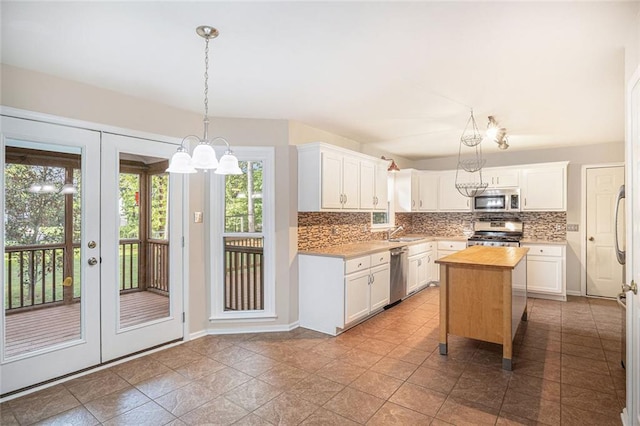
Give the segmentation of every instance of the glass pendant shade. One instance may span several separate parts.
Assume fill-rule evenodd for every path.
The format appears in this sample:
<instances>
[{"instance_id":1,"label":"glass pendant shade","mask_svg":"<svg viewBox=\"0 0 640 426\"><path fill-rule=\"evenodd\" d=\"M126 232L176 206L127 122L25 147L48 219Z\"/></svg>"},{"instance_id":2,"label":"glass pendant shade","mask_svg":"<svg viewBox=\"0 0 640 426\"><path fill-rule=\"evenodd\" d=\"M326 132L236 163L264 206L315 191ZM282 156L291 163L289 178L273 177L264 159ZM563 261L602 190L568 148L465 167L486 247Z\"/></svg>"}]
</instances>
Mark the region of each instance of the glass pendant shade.
<instances>
[{"instance_id":1,"label":"glass pendant shade","mask_svg":"<svg viewBox=\"0 0 640 426\"><path fill-rule=\"evenodd\" d=\"M216 156L215 151L211 145L202 141L194 150L191 162L192 166L197 169L203 169L208 170L217 168L219 164Z\"/></svg>"},{"instance_id":2,"label":"glass pendant shade","mask_svg":"<svg viewBox=\"0 0 640 426\"><path fill-rule=\"evenodd\" d=\"M170 161L170 166L166 170L167 172L174 173L195 173L198 171L191 165L191 158L187 152L183 150L179 150L175 153L174 153Z\"/></svg>"},{"instance_id":3,"label":"glass pendant shade","mask_svg":"<svg viewBox=\"0 0 640 426\"><path fill-rule=\"evenodd\" d=\"M77 192L77 190L73 184L69 183L64 185L63 185L59 192L61 194L65 194L63 195L70 194L76 194Z\"/></svg>"},{"instance_id":4,"label":"glass pendant shade","mask_svg":"<svg viewBox=\"0 0 640 426\"><path fill-rule=\"evenodd\" d=\"M237 158L229 152L226 152L221 158L217 169L215 172L216 174L229 175L239 175L243 173L239 166Z\"/></svg>"}]
</instances>

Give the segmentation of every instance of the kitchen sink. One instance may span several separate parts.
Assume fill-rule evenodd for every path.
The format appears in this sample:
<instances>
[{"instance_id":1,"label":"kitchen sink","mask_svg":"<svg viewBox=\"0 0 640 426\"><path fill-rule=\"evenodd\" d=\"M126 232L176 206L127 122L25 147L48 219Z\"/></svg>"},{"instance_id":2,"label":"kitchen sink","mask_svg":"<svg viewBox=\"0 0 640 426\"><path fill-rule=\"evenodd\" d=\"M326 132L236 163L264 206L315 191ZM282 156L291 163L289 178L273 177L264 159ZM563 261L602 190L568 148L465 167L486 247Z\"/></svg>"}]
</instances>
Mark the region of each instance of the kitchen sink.
<instances>
[{"instance_id":1,"label":"kitchen sink","mask_svg":"<svg viewBox=\"0 0 640 426\"><path fill-rule=\"evenodd\" d=\"M411 242L421 240L425 238L423 237L401 237L397 238L392 238L387 241L391 242Z\"/></svg>"}]
</instances>

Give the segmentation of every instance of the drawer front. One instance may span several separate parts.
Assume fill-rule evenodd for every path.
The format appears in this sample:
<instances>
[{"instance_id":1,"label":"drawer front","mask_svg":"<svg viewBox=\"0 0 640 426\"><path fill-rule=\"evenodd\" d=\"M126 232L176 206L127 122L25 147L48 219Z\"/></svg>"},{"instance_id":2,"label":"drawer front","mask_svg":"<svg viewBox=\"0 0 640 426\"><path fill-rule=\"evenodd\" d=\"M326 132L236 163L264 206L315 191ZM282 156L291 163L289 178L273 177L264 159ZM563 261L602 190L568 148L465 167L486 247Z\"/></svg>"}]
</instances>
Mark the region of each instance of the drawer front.
<instances>
[{"instance_id":1,"label":"drawer front","mask_svg":"<svg viewBox=\"0 0 640 426\"><path fill-rule=\"evenodd\" d=\"M388 250L370 255L370 266L373 267L380 265L389 263L390 259L390 253Z\"/></svg>"},{"instance_id":2,"label":"drawer front","mask_svg":"<svg viewBox=\"0 0 640 426\"><path fill-rule=\"evenodd\" d=\"M419 243L421 244L416 244L408 246L408 255L410 256L418 254L423 253L429 250L429 245L432 243Z\"/></svg>"},{"instance_id":3,"label":"drawer front","mask_svg":"<svg viewBox=\"0 0 640 426\"><path fill-rule=\"evenodd\" d=\"M437 244L438 250L452 250L457 251L462 250L466 248L466 241L438 241Z\"/></svg>"},{"instance_id":4,"label":"drawer front","mask_svg":"<svg viewBox=\"0 0 640 426\"><path fill-rule=\"evenodd\" d=\"M370 268L371 264L370 256L364 256L362 257L350 259L345 262L345 274L350 274L354 272L361 271Z\"/></svg>"},{"instance_id":5,"label":"drawer front","mask_svg":"<svg viewBox=\"0 0 640 426\"><path fill-rule=\"evenodd\" d=\"M523 247L529 248L528 255L543 256L547 256L560 257L562 256L563 248L562 246L548 245L523 245Z\"/></svg>"}]
</instances>

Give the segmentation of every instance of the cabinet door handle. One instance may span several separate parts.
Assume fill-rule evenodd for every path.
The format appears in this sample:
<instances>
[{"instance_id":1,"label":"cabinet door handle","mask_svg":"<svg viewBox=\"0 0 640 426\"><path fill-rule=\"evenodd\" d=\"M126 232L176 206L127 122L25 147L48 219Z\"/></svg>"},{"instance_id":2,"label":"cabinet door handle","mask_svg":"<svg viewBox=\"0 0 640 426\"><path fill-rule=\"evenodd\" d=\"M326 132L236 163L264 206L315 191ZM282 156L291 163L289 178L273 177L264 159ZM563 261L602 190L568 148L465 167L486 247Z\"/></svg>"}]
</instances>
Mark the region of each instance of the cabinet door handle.
<instances>
[{"instance_id":1,"label":"cabinet door handle","mask_svg":"<svg viewBox=\"0 0 640 426\"><path fill-rule=\"evenodd\" d=\"M348 195L344 194L344 204L348 203L347 202L347 196Z\"/></svg>"},{"instance_id":2,"label":"cabinet door handle","mask_svg":"<svg viewBox=\"0 0 640 426\"><path fill-rule=\"evenodd\" d=\"M371 283L374 283L375 281L375 276L373 275L371 275Z\"/></svg>"},{"instance_id":3,"label":"cabinet door handle","mask_svg":"<svg viewBox=\"0 0 640 426\"><path fill-rule=\"evenodd\" d=\"M420 204L419 204L421 208L423 206L423 202L424 201L420 200Z\"/></svg>"},{"instance_id":4,"label":"cabinet door handle","mask_svg":"<svg viewBox=\"0 0 640 426\"><path fill-rule=\"evenodd\" d=\"M499 184L499 177L496 177L496 183Z\"/></svg>"},{"instance_id":5,"label":"cabinet door handle","mask_svg":"<svg viewBox=\"0 0 640 426\"><path fill-rule=\"evenodd\" d=\"M415 200L412 200L412 207L415 207Z\"/></svg>"}]
</instances>

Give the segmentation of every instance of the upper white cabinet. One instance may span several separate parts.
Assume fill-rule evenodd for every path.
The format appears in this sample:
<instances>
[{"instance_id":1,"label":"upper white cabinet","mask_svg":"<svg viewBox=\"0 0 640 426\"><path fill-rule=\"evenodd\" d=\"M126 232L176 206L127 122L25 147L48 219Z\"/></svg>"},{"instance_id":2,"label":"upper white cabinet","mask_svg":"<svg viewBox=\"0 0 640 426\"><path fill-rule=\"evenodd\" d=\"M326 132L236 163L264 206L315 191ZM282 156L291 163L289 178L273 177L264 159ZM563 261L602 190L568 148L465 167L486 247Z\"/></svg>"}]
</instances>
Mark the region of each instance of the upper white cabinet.
<instances>
[{"instance_id":1,"label":"upper white cabinet","mask_svg":"<svg viewBox=\"0 0 640 426\"><path fill-rule=\"evenodd\" d=\"M441 172L439 177L438 200L438 207L440 211L469 211L471 207L471 199L460 194L460 192L455 188L456 178L456 171Z\"/></svg>"},{"instance_id":2,"label":"upper white cabinet","mask_svg":"<svg viewBox=\"0 0 640 426\"><path fill-rule=\"evenodd\" d=\"M498 188L505 188L518 187L520 183L520 170L515 168L487 168L482 170L483 181L488 183L489 187Z\"/></svg>"},{"instance_id":3,"label":"upper white cabinet","mask_svg":"<svg viewBox=\"0 0 640 426\"><path fill-rule=\"evenodd\" d=\"M388 200L386 163L378 159L322 143L314 143L298 146L298 211L338 211L343 210L358 211L386 210Z\"/></svg>"},{"instance_id":4,"label":"upper white cabinet","mask_svg":"<svg viewBox=\"0 0 640 426\"><path fill-rule=\"evenodd\" d=\"M524 211L566 211L567 207L567 168L568 162L560 162L556 163L538 164L524 167L521 172L521 209Z\"/></svg>"},{"instance_id":5,"label":"upper white cabinet","mask_svg":"<svg viewBox=\"0 0 640 426\"><path fill-rule=\"evenodd\" d=\"M437 211L438 207L438 186L439 174L436 172L424 172L411 169L399 171L395 175L395 201L396 211L402 212L431 211Z\"/></svg>"}]
</instances>

